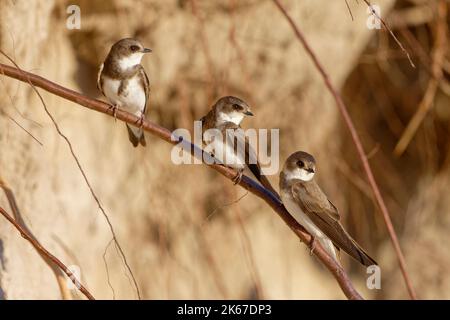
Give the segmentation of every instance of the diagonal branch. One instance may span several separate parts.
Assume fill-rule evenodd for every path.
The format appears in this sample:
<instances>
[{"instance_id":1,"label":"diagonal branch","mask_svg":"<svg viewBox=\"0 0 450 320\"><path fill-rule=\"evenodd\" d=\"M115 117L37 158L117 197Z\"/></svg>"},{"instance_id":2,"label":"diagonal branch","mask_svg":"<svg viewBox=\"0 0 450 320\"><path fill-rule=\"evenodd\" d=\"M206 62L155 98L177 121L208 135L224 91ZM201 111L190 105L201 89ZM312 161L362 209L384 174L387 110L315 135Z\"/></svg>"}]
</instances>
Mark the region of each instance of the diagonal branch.
<instances>
[{"instance_id":1,"label":"diagonal branch","mask_svg":"<svg viewBox=\"0 0 450 320\"><path fill-rule=\"evenodd\" d=\"M6 76L25 82L29 82L36 86L56 95L90 109L113 116L113 111L109 104L88 97L50 81L37 75L9 66L0 63L0 72ZM278 198L248 177L244 176L239 183L242 187L248 190L267 203L280 217L299 238L304 244L309 244L311 240L311 236L297 222L287 211ZM363 297L357 292L343 268L330 256L326 252L319 243L315 245L314 253L317 257L335 278L347 298L360 300ZM144 130L161 139L175 146L180 143L180 139L172 139L170 130L144 119L142 126ZM209 166L227 178L231 180L236 177L237 171L217 164L212 164L207 166ZM129 113L119 109L116 114L117 119L121 120L130 124L134 125L138 122L139 118ZM183 143L193 155L200 158L203 157L203 150L188 141L184 140Z\"/></svg>"},{"instance_id":2,"label":"diagonal branch","mask_svg":"<svg viewBox=\"0 0 450 320\"><path fill-rule=\"evenodd\" d=\"M47 258L60 268L71 280L78 289L90 300L96 300L89 292L78 280L75 276L62 262L43 247L33 236L29 234L27 230L24 228L17 222L0 206L0 213L20 232L21 236L31 243L34 248L38 251L40 255Z\"/></svg>"},{"instance_id":3,"label":"diagonal branch","mask_svg":"<svg viewBox=\"0 0 450 320\"><path fill-rule=\"evenodd\" d=\"M26 224L22 216L13 192L7 185L0 175L0 188L3 190L8 201L13 214L13 217L18 224L22 226L33 239L37 241L37 238L33 234ZM61 294L62 299L66 300L70 300L72 299L70 291L66 283L66 279L62 270L51 260L46 256L41 253L42 252L37 251L40 255L44 261L50 268L53 272L56 278Z\"/></svg>"},{"instance_id":4,"label":"diagonal branch","mask_svg":"<svg viewBox=\"0 0 450 320\"><path fill-rule=\"evenodd\" d=\"M411 281L407 272L405 260L394 228L390 216L389 212L376 182L367 157L358 134L351 118L339 92L332 83L327 73L301 31L281 3L277 0L273 0L276 5L285 17L292 28L296 36L301 43L317 69L323 78L326 86L332 95L339 109L350 132L352 138L355 145L377 203L380 209L389 233L393 245L398 259L399 265L407 287L409 294L412 299L416 299L416 294L413 288Z\"/></svg>"}]
</instances>

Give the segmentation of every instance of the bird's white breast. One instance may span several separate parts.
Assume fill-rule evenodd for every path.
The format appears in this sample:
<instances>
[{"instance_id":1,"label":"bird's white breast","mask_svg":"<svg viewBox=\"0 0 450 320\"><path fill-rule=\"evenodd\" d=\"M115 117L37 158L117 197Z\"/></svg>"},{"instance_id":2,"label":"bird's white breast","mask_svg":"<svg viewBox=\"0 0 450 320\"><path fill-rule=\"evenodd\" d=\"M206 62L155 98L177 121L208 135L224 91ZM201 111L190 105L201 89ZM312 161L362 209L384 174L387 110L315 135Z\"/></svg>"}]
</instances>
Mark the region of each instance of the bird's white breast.
<instances>
[{"instance_id":1,"label":"bird's white breast","mask_svg":"<svg viewBox=\"0 0 450 320\"><path fill-rule=\"evenodd\" d=\"M121 84L121 80L112 79L108 77L103 77L103 89L105 96L109 99L111 103L116 104L120 108L132 113L138 116L140 116L143 111L145 107L146 101L145 89L141 86L140 79L138 75L135 76L128 79L123 89L119 96L119 88Z\"/></svg>"},{"instance_id":2,"label":"bird's white breast","mask_svg":"<svg viewBox=\"0 0 450 320\"><path fill-rule=\"evenodd\" d=\"M288 192L282 190L281 195L282 201L285 207L296 221L306 229L310 233L314 236L321 238L327 237L323 233L312 221L302 210L292 197Z\"/></svg>"}]
</instances>

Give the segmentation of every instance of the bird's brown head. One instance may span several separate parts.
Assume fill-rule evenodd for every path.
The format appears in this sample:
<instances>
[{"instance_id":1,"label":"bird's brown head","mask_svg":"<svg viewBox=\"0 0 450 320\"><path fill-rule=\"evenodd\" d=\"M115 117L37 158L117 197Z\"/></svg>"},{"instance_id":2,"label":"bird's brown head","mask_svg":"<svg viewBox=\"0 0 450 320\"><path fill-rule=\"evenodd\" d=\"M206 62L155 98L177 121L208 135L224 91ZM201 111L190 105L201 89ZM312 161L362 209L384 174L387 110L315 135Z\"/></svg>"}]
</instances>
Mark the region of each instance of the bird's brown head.
<instances>
[{"instance_id":1,"label":"bird's brown head","mask_svg":"<svg viewBox=\"0 0 450 320\"><path fill-rule=\"evenodd\" d=\"M287 180L288 179L298 179L304 181L309 181L313 179L316 169L316 164L315 160L313 156L307 153L302 151L298 151L290 155L287 159L285 163L283 168L283 172Z\"/></svg>"},{"instance_id":2,"label":"bird's brown head","mask_svg":"<svg viewBox=\"0 0 450 320\"><path fill-rule=\"evenodd\" d=\"M128 69L140 64L142 58L144 54L152 51L153 50L144 47L138 40L130 38L126 38L118 41L112 46L108 56L108 58L112 59L118 62L119 66L123 69Z\"/></svg>"},{"instance_id":3,"label":"bird's brown head","mask_svg":"<svg viewBox=\"0 0 450 320\"><path fill-rule=\"evenodd\" d=\"M216 121L220 123L227 122L232 122L239 125L245 116L253 116L249 106L246 102L236 97L230 96L220 98L213 107L215 112L216 117Z\"/></svg>"}]
</instances>

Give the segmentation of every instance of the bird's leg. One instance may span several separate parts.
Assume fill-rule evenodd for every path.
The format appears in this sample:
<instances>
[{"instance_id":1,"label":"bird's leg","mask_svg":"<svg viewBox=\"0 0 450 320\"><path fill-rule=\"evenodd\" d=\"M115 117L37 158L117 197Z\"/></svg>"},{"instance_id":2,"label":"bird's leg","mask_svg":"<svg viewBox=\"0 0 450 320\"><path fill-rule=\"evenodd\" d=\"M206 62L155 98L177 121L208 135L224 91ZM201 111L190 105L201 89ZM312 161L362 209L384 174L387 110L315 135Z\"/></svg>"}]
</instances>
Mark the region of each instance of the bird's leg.
<instances>
[{"instance_id":1,"label":"bird's leg","mask_svg":"<svg viewBox=\"0 0 450 320\"><path fill-rule=\"evenodd\" d=\"M232 180L234 183L234 185L238 184L242 179L243 174L244 170L245 169L238 169L238 172L235 177L234 176Z\"/></svg>"},{"instance_id":2,"label":"bird's leg","mask_svg":"<svg viewBox=\"0 0 450 320\"><path fill-rule=\"evenodd\" d=\"M145 117L144 113L141 113L141 115L137 121L136 122L137 125L139 125L139 129L142 129L143 127L144 122L145 118Z\"/></svg>"},{"instance_id":3,"label":"bird's leg","mask_svg":"<svg viewBox=\"0 0 450 320\"><path fill-rule=\"evenodd\" d=\"M117 112L118 108L117 104L111 104L109 108L107 109L110 110L112 109L113 113L113 115L116 122L117 120Z\"/></svg>"},{"instance_id":4,"label":"bird's leg","mask_svg":"<svg viewBox=\"0 0 450 320\"><path fill-rule=\"evenodd\" d=\"M316 243L316 239L315 236L311 235L311 239L309 244L310 254L311 255L312 255L315 248Z\"/></svg>"}]
</instances>

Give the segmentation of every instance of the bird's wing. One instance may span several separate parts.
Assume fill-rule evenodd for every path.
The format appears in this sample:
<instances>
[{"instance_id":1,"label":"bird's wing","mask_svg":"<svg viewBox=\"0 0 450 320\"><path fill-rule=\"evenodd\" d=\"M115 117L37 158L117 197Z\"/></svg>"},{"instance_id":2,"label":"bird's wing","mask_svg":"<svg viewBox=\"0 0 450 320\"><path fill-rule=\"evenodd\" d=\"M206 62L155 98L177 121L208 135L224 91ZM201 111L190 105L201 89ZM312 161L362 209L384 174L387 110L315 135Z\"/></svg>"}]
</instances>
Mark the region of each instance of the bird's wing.
<instances>
[{"instance_id":1,"label":"bird's wing","mask_svg":"<svg viewBox=\"0 0 450 320\"><path fill-rule=\"evenodd\" d=\"M245 151L240 157L241 159L245 159L245 163L249 169L253 174L258 181L267 189L276 196L280 198L277 192L272 186L266 176L262 174L260 164L258 160L257 155L255 151L251 146L247 137L244 133L241 127L231 122L228 122L221 126L221 130L224 135L224 138L226 133L227 141L234 141L235 150L239 145L244 147L244 150L238 148L237 151ZM243 134L233 134L233 130L227 130L228 129L234 129L234 130L241 129Z\"/></svg>"},{"instance_id":2,"label":"bird's wing","mask_svg":"<svg viewBox=\"0 0 450 320\"><path fill-rule=\"evenodd\" d=\"M301 206L303 210L316 214L314 215L319 215L325 220L330 222L339 220L340 216L336 207L331 203L315 181L311 181L306 184L301 182L294 183L291 188L293 196Z\"/></svg>"},{"instance_id":3,"label":"bird's wing","mask_svg":"<svg viewBox=\"0 0 450 320\"><path fill-rule=\"evenodd\" d=\"M144 109L143 114L146 114L148 101L149 100L150 90L150 82L146 73L143 67L142 66L139 68L139 72L143 87L144 87L145 93L145 97L146 97L145 101L145 105Z\"/></svg>"},{"instance_id":4,"label":"bird's wing","mask_svg":"<svg viewBox=\"0 0 450 320\"><path fill-rule=\"evenodd\" d=\"M104 64L102 63L99 69L97 77L97 87L102 94L104 95L103 88L102 90L103 86L103 81L101 75L103 70Z\"/></svg>"},{"instance_id":5,"label":"bird's wing","mask_svg":"<svg viewBox=\"0 0 450 320\"><path fill-rule=\"evenodd\" d=\"M333 243L362 264L367 266L377 264L351 237L345 230L339 221L340 217L336 208L328 199L317 184L313 181L306 183L300 182L294 183L291 187L292 196L298 204L302 210L311 220Z\"/></svg>"}]
</instances>

